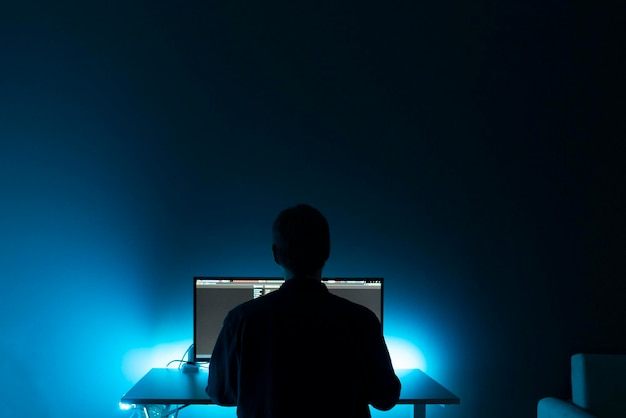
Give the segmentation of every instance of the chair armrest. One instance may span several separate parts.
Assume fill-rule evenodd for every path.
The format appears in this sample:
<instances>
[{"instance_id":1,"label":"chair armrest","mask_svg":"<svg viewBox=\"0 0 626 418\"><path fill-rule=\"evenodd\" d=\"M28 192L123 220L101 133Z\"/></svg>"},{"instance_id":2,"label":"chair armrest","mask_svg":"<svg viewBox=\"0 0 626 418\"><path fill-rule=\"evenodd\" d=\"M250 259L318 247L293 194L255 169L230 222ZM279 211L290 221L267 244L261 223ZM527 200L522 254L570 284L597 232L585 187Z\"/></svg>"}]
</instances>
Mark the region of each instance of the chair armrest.
<instances>
[{"instance_id":1,"label":"chair armrest","mask_svg":"<svg viewBox=\"0 0 626 418\"><path fill-rule=\"evenodd\" d=\"M598 418L594 415L593 415L573 404L557 398L549 397L539 400L537 407L537 418Z\"/></svg>"}]
</instances>

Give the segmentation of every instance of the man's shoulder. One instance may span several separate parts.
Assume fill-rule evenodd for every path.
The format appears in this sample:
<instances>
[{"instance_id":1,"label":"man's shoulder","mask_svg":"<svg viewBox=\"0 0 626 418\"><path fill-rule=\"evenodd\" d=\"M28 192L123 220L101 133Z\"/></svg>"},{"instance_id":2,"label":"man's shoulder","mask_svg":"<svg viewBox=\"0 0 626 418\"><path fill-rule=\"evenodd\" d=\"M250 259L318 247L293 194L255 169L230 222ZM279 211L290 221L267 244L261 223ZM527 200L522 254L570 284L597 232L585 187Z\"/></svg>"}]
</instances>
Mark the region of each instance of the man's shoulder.
<instances>
[{"instance_id":1,"label":"man's shoulder","mask_svg":"<svg viewBox=\"0 0 626 418\"><path fill-rule=\"evenodd\" d=\"M328 298L330 303L327 306L327 308L334 309L340 314L346 316L352 316L364 320L377 321L376 315L368 308L345 298L329 293Z\"/></svg>"},{"instance_id":2,"label":"man's shoulder","mask_svg":"<svg viewBox=\"0 0 626 418\"><path fill-rule=\"evenodd\" d=\"M275 291L270 293L247 301L242 303L234 308L230 311L229 315L239 317L253 315L264 310L268 310L272 308L280 297L279 293Z\"/></svg>"}]
</instances>

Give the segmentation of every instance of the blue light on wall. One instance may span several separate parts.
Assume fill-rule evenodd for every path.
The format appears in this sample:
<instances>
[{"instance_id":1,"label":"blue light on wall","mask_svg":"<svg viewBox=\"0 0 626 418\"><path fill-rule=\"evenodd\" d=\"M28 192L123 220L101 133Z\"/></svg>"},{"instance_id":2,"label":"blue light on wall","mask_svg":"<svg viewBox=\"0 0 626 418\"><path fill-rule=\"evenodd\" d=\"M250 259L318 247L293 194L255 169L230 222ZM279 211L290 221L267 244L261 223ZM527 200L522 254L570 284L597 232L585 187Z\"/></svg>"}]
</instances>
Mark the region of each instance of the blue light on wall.
<instances>
[{"instance_id":1,"label":"blue light on wall","mask_svg":"<svg viewBox=\"0 0 626 418\"><path fill-rule=\"evenodd\" d=\"M409 340L405 338L390 336L386 336L385 338L392 361L394 369L419 369L425 372L427 367L426 360L423 354L419 348Z\"/></svg>"},{"instance_id":2,"label":"blue light on wall","mask_svg":"<svg viewBox=\"0 0 626 418\"><path fill-rule=\"evenodd\" d=\"M129 350L124 356L122 363L122 368L124 376L130 381L135 382L142 378L151 368L178 367L181 360L187 360L185 354L192 342L192 339L169 343L161 343L149 348L137 348Z\"/></svg>"}]
</instances>

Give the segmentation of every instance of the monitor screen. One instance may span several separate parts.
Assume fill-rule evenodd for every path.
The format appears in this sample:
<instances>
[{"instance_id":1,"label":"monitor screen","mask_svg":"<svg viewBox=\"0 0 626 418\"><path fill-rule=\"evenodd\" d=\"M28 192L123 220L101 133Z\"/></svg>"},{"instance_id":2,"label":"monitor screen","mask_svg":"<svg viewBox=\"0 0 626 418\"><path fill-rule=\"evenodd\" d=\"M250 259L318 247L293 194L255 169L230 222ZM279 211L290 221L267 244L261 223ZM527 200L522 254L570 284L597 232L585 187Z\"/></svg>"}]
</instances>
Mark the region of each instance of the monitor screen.
<instances>
[{"instance_id":1,"label":"monitor screen","mask_svg":"<svg viewBox=\"0 0 626 418\"><path fill-rule=\"evenodd\" d=\"M285 280L278 277L194 277L194 352L190 357L196 362L206 362L210 360L211 354L225 318L230 310L242 303L269 293L279 288ZM383 301L383 278L323 278L323 282L331 293L367 307L378 317L382 325Z\"/></svg>"}]
</instances>

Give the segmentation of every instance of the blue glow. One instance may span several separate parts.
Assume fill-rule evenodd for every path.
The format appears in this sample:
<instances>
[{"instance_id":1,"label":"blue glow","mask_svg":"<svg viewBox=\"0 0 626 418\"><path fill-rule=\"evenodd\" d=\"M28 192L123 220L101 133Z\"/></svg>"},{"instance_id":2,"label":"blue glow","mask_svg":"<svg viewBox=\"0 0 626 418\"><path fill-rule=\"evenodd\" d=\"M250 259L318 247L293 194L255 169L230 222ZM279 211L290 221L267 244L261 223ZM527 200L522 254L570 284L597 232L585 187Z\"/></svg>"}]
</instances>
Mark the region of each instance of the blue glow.
<instances>
[{"instance_id":1,"label":"blue glow","mask_svg":"<svg viewBox=\"0 0 626 418\"><path fill-rule=\"evenodd\" d=\"M407 339L390 336L386 336L385 338L391 357L394 369L419 369L426 372L426 361L424 356L420 349L408 340Z\"/></svg>"},{"instance_id":2,"label":"blue glow","mask_svg":"<svg viewBox=\"0 0 626 418\"><path fill-rule=\"evenodd\" d=\"M123 402L119 402L119 406L120 410L126 411L131 409L135 407L135 405L133 404L128 404Z\"/></svg>"},{"instance_id":3,"label":"blue glow","mask_svg":"<svg viewBox=\"0 0 626 418\"><path fill-rule=\"evenodd\" d=\"M172 343L168 343L158 344L149 348L137 348L129 350L124 356L122 363L122 370L126 378L130 381L136 382L147 373L150 369L158 367L167 367L170 362L183 359L183 355L191 343L191 339ZM178 367L179 362L173 362L169 367Z\"/></svg>"}]
</instances>

